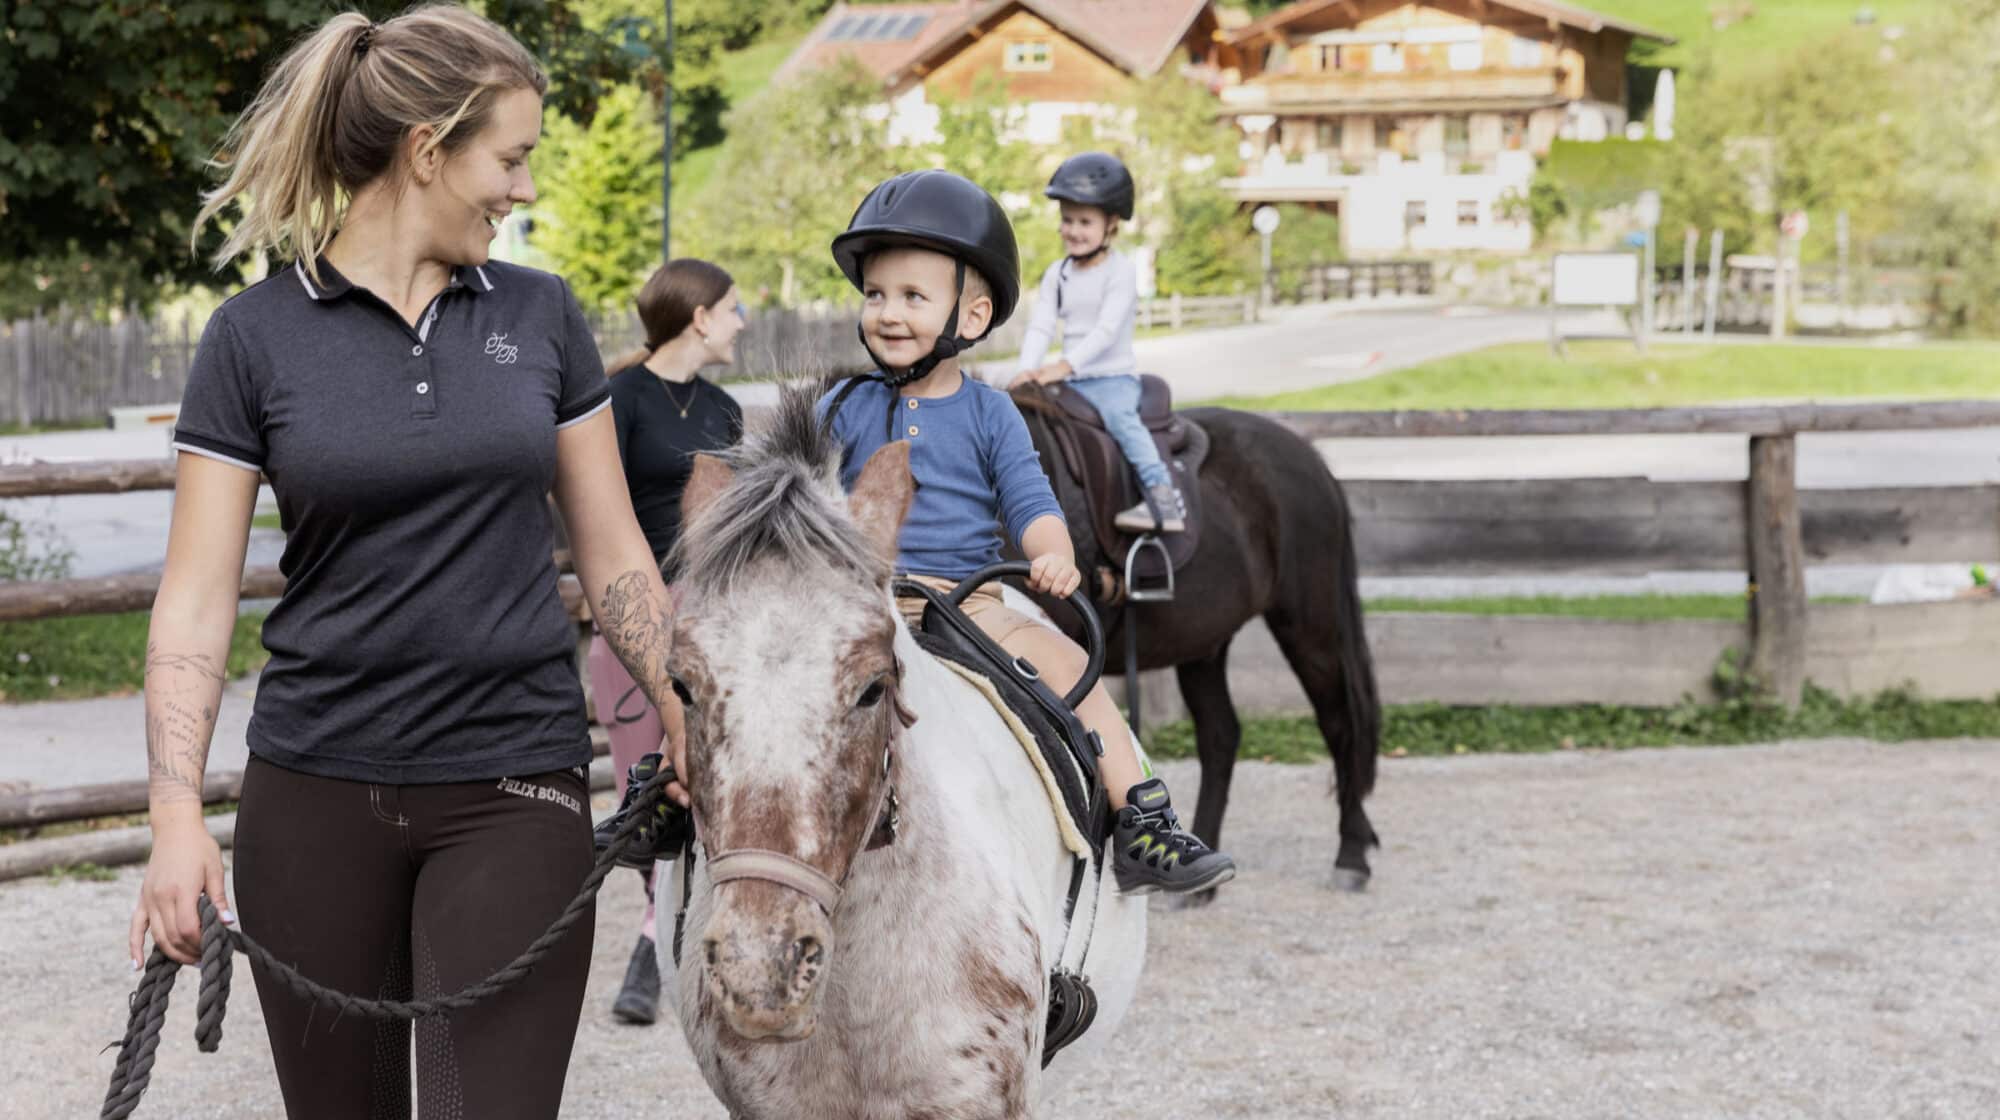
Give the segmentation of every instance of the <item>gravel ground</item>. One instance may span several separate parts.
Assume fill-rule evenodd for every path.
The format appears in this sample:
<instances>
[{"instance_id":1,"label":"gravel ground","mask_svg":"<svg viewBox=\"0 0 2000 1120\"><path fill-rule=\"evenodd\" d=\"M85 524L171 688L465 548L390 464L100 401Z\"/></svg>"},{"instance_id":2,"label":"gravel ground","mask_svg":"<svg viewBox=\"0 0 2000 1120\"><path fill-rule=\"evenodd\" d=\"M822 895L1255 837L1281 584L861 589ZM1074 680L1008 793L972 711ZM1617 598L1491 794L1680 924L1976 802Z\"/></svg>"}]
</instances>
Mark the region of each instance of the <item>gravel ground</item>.
<instances>
[{"instance_id":1,"label":"gravel ground","mask_svg":"<svg viewBox=\"0 0 2000 1120\"><path fill-rule=\"evenodd\" d=\"M1893 745L1821 742L1765 747L1387 761L1371 811L1386 841L1369 894L1340 896L1325 887L1335 827L1323 767L1239 766L1228 844L1246 872L1206 911L1155 910L1148 972L1124 1037L1146 1056L1122 1064L1105 1057L1046 1111L1068 1117L1600 1118L1631 1117L1993 1118L2000 1115L2000 810L2000 742ZM0 1067L9 1118L94 1116L130 985L119 947L140 872L129 868L107 883L37 880L0 887L0 997L8 1008ZM673 1026L621 1028L605 1012L627 956L639 893L623 875L609 889L565 1116L721 1119ZM254 997L240 983L221 1054L198 1055L191 1042L193 978L183 977L143 1117L269 1117L281 1113ZM1194 770L1177 763L1167 774L1191 794Z\"/></svg>"}]
</instances>

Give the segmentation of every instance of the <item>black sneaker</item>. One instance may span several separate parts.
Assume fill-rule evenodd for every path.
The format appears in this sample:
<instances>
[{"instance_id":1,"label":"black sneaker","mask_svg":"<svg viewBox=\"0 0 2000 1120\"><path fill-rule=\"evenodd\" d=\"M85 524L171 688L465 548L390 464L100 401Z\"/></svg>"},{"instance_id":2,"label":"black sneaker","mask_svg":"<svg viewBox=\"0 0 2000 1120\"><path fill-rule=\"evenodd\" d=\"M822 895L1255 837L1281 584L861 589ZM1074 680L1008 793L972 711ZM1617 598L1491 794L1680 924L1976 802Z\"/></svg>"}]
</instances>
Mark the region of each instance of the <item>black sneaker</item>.
<instances>
[{"instance_id":1,"label":"black sneaker","mask_svg":"<svg viewBox=\"0 0 2000 1120\"><path fill-rule=\"evenodd\" d=\"M672 860L678 858L691 839L693 830L691 812L664 796L655 805L650 820L640 826L637 834L619 856L618 865L650 872L656 860ZM656 752L645 755L630 768L624 798L617 811L596 826L593 837L595 849L600 852L609 847L635 801L640 787L658 772L663 762L663 756Z\"/></svg>"},{"instance_id":2,"label":"black sneaker","mask_svg":"<svg viewBox=\"0 0 2000 1120\"><path fill-rule=\"evenodd\" d=\"M1120 890L1131 895L1160 890L1173 893L1200 891L1226 882L1235 874L1235 865L1228 855L1209 849L1198 837L1182 829L1172 808L1165 784L1155 777L1130 788L1127 807L1118 811L1115 828L1115 873Z\"/></svg>"},{"instance_id":3,"label":"black sneaker","mask_svg":"<svg viewBox=\"0 0 2000 1120\"><path fill-rule=\"evenodd\" d=\"M644 1025L656 1022L661 985L656 944L653 939L642 935L631 956L622 986L612 1008L615 1017L625 1022Z\"/></svg>"}]
</instances>

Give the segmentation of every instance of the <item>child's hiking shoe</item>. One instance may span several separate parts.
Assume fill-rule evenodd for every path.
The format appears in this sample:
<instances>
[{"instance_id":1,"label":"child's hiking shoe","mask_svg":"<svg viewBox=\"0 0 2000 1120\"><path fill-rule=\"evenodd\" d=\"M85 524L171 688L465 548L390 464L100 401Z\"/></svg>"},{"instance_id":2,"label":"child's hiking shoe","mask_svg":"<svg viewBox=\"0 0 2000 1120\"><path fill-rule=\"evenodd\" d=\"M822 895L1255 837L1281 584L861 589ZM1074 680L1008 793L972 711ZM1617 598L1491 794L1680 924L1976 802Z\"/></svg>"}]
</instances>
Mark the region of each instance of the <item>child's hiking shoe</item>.
<instances>
[{"instance_id":1,"label":"child's hiking shoe","mask_svg":"<svg viewBox=\"0 0 2000 1120\"><path fill-rule=\"evenodd\" d=\"M1164 483L1148 487L1142 501L1116 515L1114 525L1121 530L1140 533L1156 532L1175 533L1186 531L1184 507L1178 488Z\"/></svg>"},{"instance_id":2,"label":"child's hiking shoe","mask_svg":"<svg viewBox=\"0 0 2000 1120\"><path fill-rule=\"evenodd\" d=\"M1200 891L1228 881L1236 871L1231 857L1208 848L1199 838L1182 829L1172 808L1165 782L1154 778L1130 788L1127 806L1118 811L1114 832L1115 849L1114 868L1119 889L1130 895L1160 890L1173 893Z\"/></svg>"}]
</instances>

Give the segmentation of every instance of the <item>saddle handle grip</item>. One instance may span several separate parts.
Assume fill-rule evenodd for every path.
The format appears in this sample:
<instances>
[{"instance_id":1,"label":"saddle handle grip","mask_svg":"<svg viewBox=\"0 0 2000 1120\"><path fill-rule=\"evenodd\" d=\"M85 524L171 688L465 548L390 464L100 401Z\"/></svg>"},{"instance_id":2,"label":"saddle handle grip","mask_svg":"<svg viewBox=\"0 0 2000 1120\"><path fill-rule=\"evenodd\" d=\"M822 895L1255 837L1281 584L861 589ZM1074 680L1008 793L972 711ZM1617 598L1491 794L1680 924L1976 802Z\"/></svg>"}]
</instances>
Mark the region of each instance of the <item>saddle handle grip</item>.
<instances>
[{"instance_id":1,"label":"saddle handle grip","mask_svg":"<svg viewBox=\"0 0 2000 1120\"><path fill-rule=\"evenodd\" d=\"M1085 669L1076 683L1062 699L1073 711L1085 699L1101 677L1105 658L1105 640L1101 622L1093 606L1080 587L1065 598L1082 623L1085 634L1084 646L1087 658ZM987 583L1005 576L1028 576L1032 570L1031 563L1020 561L1001 561L980 569L957 584L946 599L954 607L959 607L977 589Z\"/></svg>"}]
</instances>

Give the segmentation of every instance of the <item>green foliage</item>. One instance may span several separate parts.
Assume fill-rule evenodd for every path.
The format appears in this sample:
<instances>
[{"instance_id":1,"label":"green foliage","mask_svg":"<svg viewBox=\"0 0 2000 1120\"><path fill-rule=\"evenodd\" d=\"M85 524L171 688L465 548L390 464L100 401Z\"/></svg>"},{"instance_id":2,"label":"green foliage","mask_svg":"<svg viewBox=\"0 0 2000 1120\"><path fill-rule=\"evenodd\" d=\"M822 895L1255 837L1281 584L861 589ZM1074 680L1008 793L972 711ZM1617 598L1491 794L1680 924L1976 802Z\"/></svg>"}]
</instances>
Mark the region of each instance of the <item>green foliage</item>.
<instances>
[{"instance_id":1,"label":"green foliage","mask_svg":"<svg viewBox=\"0 0 2000 1120\"><path fill-rule=\"evenodd\" d=\"M1597 142L1555 140L1540 167L1538 176L1559 188L1574 206L1593 210L1631 203L1642 190L1661 187L1664 174L1673 157L1673 146L1659 141L1612 138Z\"/></svg>"},{"instance_id":2,"label":"green foliage","mask_svg":"<svg viewBox=\"0 0 2000 1120\"><path fill-rule=\"evenodd\" d=\"M2000 333L2000 193L1993 188L2000 179L2000 129L1996 129L1995 105L2000 105L2000 75L1991 63L2000 47L2000 1L1972 0L1939 8L1931 26L1909 46L1908 57L1923 60L1911 78L1911 98L1921 109L1910 121L1910 143L1916 154L1900 171L1906 189L1904 227L1935 280L1931 296L1940 324L1958 332Z\"/></svg>"},{"instance_id":3,"label":"green foliage","mask_svg":"<svg viewBox=\"0 0 2000 1120\"><path fill-rule=\"evenodd\" d=\"M871 75L850 62L773 86L727 114L728 135L713 176L676 227L686 231L686 252L722 262L747 292L789 303L811 298L850 299L853 293L833 262L827 246L871 186L902 168L887 164L886 124L864 112L879 102L879 87ZM921 165L921 154L913 153L907 164Z\"/></svg>"},{"instance_id":4,"label":"green foliage","mask_svg":"<svg viewBox=\"0 0 2000 1120\"><path fill-rule=\"evenodd\" d=\"M68 577L74 556L73 551L51 523L33 523L25 521L8 509L0 508L0 581L33 580L58 580Z\"/></svg>"},{"instance_id":5,"label":"green foliage","mask_svg":"<svg viewBox=\"0 0 2000 1120\"><path fill-rule=\"evenodd\" d=\"M1692 73L1663 213L1662 229L1724 229L1725 237L1764 248L1774 244L1777 216L1801 209L1830 227L1837 211L1851 214L1854 239L1864 244L1897 223L1910 138L1904 117L1912 108L1900 69L1882 57L1880 44L1867 37L1839 33L1774 57L1766 65L1729 72L1703 71ZM1831 251L1830 236L1806 244L1807 259ZM1678 249L1664 245L1670 258Z\"/></svg>"},{"instance_id":6,"label":"green foliage","mask_svg":"<svg viewBox=\"0 0 2000 1120\"><path fill-rule=\"evenodd\" d=\"M1302 269L1339 260L1343 257L1339 218L1333 214L1297 203L1281 203L1276 207L1280 216L1280 225L1272 240L1273 267L1282 276L1296 276Z\"/></svg>"},{"instance_id":7,"label":"green foliage","mask_svg":"<svg viewBox=\"0 0 2000 1120\"><path fill-rule=\"evenodd\" d=\"M63 302L150 306L169 285L209 286L234 282L234 275L216 276L206 263L224 234L211 224L191 254L187 237L201 191L213 184L204 162L284 50L336 10L323 0L221 0L177 4L68 0L62 3L9 3L0 8L0 101L6 105L7 130L0 140L0 318ZM551 75L548 106L575 119L589 121L606 89L633 76L642 60L584 25L572 0L485 0L482 9L542 58ZM356 0L346 5L380 20L407 7L403 0Z\"/></svg>"},{"instance_id":8,"label":"green foliage","mask_svg":"<svg viewBox=\"0 0 2000 1120\"><path fill-rule=\"evenodd\" d=\"M531 243L548 258L554 270L567 278L585 308L603 309L628 303L659 256L661 131L656 108L637 86L627 85L609 89L588 128L555 113L546 118L544 143L552 150L536 160L545 169L538 178L543 199L538 202Z\"/></svg>"},{"instance_id":9,"label":"green foliage","mask_svg":"<svg viewBox=\"0 0 2000 1120\"><path fill-rule=\"evenodd\" d=\"M150 617L146 611L123 614L78 616L21 622L0 622L0 703L80 698L136 692L143 687L144 652ZM267 658L260 639L263 612L240 615L233 630L226 668L232 679L258 670Z\"/></svg>"},{"instance_id":10,"label":"green foliage","mask_svg":"<svg viewBox=\"0 0 2000 1120\"><path fill-rule=\"evenodd\" d=\"M1180 76L1185 56L1179 54L1157 73L1135 82L1125 105L1129 144L1112 143L1109 148L1126 161L1137 181L1140 196L1137 230L1156 251L1157 289L1163 294L1212 294L1239 290L1254 283L1259 256L1246 217L1222 190L1219 179L1236 164L1238 135L1234 127L1216 119L1212 97L1203 87Z\"/></svg>"},{"instance_id":11,"label":"green foliage","mask_svg":"<svg viewBox=\"0 0 2000 1120\"><path fill-rule=\"evenodd\" d=\"M1752 744L1797 739L1855 737L1887 742L2000 737L2000 697L1986 701L1925 701L1909 690L1891 690L1870 698L1846 700L1809 685L1799 711L1788 713L1781 706L1748 701L1705 703L1690 699L1670 708L1587 705L1553 708L1498 706L1395 705L1384 709L1383 752L1395 756L1539 752L1568 749ZM1315 722L1307 717L1246 720L1240 752L1243 757L1293 763L1324 764L1328 754ZM1183 720L1147 734L1146 747L1155 759L1195 758L1193 726Z\"/></svg>"},{"instance_id":12,"label":"green foliage","mask_svg":"<svg viewBox=\"0 0 2000 1120\"><path fill-rule=\"evenodd\" d=\"M1651 594L1564 596L1549 595L1427 599L1388 597L1367 600L1368 612L1399 612L1572 617L1631 620L1694 619L1698 620L1745 621L1747 610L1745 595L1713 594ZM1815 596L1813 603L1857 603L1866 601L1857 597Z\"/></svg>"},{"instance_id":13,"label":"green foliage","mask_svg":"<svg viewBox=\"0 0 2000 1120\"><path fill-rule=\"evenodd\" d=\"M938 138L926 151L928 162L967 177L995 196L1007 211L1021 249L1024 283L1033 283L1059 249L1053 203L1043 198L1037 150L1017 137L1026 112L1008 101L1004 80L997 73L980 74L965 97L937 96Z\"/></svg>"}]
</instances>

